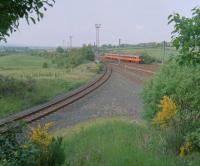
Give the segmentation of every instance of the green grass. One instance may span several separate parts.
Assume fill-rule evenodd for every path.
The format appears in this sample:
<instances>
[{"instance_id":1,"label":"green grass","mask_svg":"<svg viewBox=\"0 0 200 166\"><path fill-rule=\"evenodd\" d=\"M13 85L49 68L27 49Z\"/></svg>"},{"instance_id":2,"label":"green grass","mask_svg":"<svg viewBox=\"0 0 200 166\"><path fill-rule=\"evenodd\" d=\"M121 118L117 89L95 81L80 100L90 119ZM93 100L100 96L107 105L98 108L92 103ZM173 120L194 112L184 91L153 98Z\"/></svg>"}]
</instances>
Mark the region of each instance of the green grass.
<instances>
[{"instance_id":1,"label":"green grass","mask_svg":"<svg viewBox=\"0 0 200 166\"><path fill-rule=\"evenodd\" d=\"M50 60L47 59L43 57L27 55L28 54L13 54L11 55L0 57L0 68L16 68L14 69L19 68L42 68L43 63L45 62L49 64L51 66L53 66Z\"/></svg>"},{"instance_id":2,"label":"green grass","mask_svg":"<svg viewBox=\"0 0 200 166\"><path fill-rule=\"evenodd\" d=\"M82 80L73 80L69 81L61 80L37 80L34 89L35 90L28 92L29 91L23 92L23 97L14 95L5 96L1 98L0 99L0 104L1 108L0 113L0 117L3 117L17 112L31 107L35 105L43 103L50 100L51 99L55 96L65 92L67 92L76 88L83 84L86 81Z\"/></svg>"},{"instance_id":3,"label":"green grass","mask_svg":"<svg viewBox=\"0 0 200 166\"><path fill-rule=\"evenodd\" d=\"M179 160L176 156L167 155L162 152L163 148L158 145L162 143L162 139L157 131L154 130L141 123L134 122L129 119L125 118L109 118L107 119L100 119L95 121L90 121L85 124L76 126L74 128L62 130L56 134L62 133L65 139L65 145L67 160L72 166L138 166L178 166L183 164Z\"/></svg>"},{"instance_id":4,"label":"green grass","mask_svg":"<svg viewBox=\"0 0 200 166\"><path fill-rule=\"evenodd\" d=\"M14 54L16 55L11 55L0 57L0 75L7 77L11 77L17 80L21 80L25 82L31 81L33 85L31 87L32 89L25 87L19 90L20 92L16 92L12 94L4 95L0 94L0 106L1 108L0 113L0 117L4 117L9 115L31 107L38 104L48 101L57 95L65 92L65 93L80 86L92 78L98 71L99 66L94 63L88 63L80 65L72 69L56 68L49 60L42 57L28 55L24 55ZM49 68L41 68L44 62L49 64ZM0 88L2 88L1 85L0 83Z\"/></svg>"}]
</instances>

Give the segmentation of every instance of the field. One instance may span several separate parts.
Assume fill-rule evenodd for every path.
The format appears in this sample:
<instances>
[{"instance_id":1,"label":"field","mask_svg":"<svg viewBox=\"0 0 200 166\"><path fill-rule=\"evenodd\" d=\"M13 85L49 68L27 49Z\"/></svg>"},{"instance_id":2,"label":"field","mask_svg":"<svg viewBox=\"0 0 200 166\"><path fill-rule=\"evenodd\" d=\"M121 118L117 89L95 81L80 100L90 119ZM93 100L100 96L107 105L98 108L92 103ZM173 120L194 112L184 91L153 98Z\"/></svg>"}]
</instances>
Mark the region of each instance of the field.
<instances>
[{"instance_id":1,"label":"field","mask_svg":"<svg viewBox=\"0 0 200 166\"><path fill-rule=\"evenodd\" d=\"M162 47L134 47L130 48L132 47L128 48L114 48L107 51L110 52L117 53L134 54L147 54L152 57L158 60L158 61L162 61L162 59L164 55L164 51ZM176 52L175 48L170 47L166 47L164 60L167 60L171 57L177 55L177 50Z\"/></svg>"},{"instance_id":2,"label":"field","mask_svg":"<svg viewBox=\"0 0 200 166\"><path fill-rule=\"evenodd\" d=\"M60 135L64 136L65 142L65 147L67 156L66 160L70 163L71 166L99 166L103 165L108 166L124 165L129 166L178 166L185 165L176 156L164 154L164 146L162 146L162 136L159 132L152 128L147 126L144 122L139 122L131 120L125 117L114 117L112 118L101 118L89 121L78 125L72 128L66 129L60 131L55 135Z\"/></svg>"},{"instance_id":3,"label":"field","mask_svg":"<svg viewBox=\"0 0 200 166\"><path fill-rule=\"evenodd\" d=\"M48 59L43 57L27 55L23 54L16 54L0 57L0 74L1 78L4 83L0 84L1 89L0 108L1 106L0 117L3 117L8 115L19 111L47 101L51 99L55 96L65 92L69 91L78 87L86 82L94 76L98 71L98 66L92 62L80 65L74 68L67 68L69 69L62 68L58 68ZM47 67L43 67L43 63L47 63ZM10 84L10 87L5 86Z\"/></svg>"},{"instance_id":4,"label":"field","mask_svg":"<svg viewBox=\"0 0 200 166\"><path fill-rule=\"evenodd\" d=\"M28 68L33 69L42 68L43 63L47 63L51 66L49 67L53 67L53 66L50 60L46 59L42 57L37 56L32 56L24 54L12 54L8 56L4 56L0 58L0 68L5 69L20 69L24 68L26 69Z\"/></svg>"}]
</instances>

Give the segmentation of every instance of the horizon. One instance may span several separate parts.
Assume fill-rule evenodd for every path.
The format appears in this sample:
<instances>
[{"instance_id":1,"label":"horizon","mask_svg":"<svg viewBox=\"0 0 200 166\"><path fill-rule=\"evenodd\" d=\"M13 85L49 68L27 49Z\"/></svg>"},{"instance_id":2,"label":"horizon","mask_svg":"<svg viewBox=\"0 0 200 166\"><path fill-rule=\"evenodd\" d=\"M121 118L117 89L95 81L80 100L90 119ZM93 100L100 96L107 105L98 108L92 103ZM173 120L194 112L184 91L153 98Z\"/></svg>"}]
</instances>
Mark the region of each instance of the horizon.
<instances>
[{"instance_id":1,"label":"horizon","mask_svg":"<svg viewBox=\"0 0 200 166\"><path fill-rule=\"evenodd\" d=\"M95 41L95 23L101 23L100 34L100 45L107 44L118 45L118 39L122 38L122 44L133 44L155 42L170 41L171 35L171 31L173 30L173 26L168 24L167 16L175 12L177 12L184 16L189 17L191 16L191 9L199 5L198 0L188 1L182 1L180 6L180 0L170 0L166 1L152 0L150 3L143 0L138 1L134 0L121 0L117 1L111 0L103 0L100 2L96 0L85 0L84 2L76 0L61 0L56 2L54 6L49 8L44 14L44 18L39 22L35 24L31 23L29 26L24 19L20 20L19 30L7 38L7 43L0 42L0 45L16 45L40 47L53 47L62 46L69 47L69 36L73 36L73 47L79 47L85 44L89 44L93 45Z\"/></svg>"}]
</instances>

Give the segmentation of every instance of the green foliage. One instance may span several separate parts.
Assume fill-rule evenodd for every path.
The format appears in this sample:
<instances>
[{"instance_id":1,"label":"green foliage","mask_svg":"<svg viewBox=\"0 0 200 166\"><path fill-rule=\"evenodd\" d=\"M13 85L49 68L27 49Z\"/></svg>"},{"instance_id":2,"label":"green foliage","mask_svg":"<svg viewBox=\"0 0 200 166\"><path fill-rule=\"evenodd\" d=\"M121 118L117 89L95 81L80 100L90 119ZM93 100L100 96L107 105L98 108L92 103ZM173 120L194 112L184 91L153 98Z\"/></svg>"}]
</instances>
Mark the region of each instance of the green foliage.
<instances>
[{"instance_id":1,"label":"green foliage","mask_svg":"<svg viewBox=\"0 0 200 166\"><path fill-rule=\"evenodd\" d=\"M200 76L199 67L191 66L185 66L183 65L179 66L178 63L172 62L166 65L161 68L160 72L155 75L153 79L148 82L145 86L143 91L142 96L144 100L145 110L144 114L147 119L151 121L157 113L161 111L159 104L160 100L165 96L170 96L176 104L177 110L175 117L173 119L164 131L166 136L166 145L167 149L179 154L180 147L184 144L186 137L190 137L195 143L198 148L198 131L200 123L199 119L200 117L200 100L199 102L200 95L199 91L200 87L199 80L200 82Z\"/></svg>"},{"instance_id":2,"label":"green foliage","mask_svg":"<svg viewBox=\"0 0 200 166\"><path fill-rule=\"evenodd\" d=\"M42 67L44 68L48 68L48 64L45 62L44 62Z\"/></svg>"},{"instance_id":3,"label":"green foliage","mask_svg":"<svg viewBox=\"0 0 200 166\"><path fill-rule=\"evenodd\" d=\"M98 65L97 73L101 73L103 71L104 67L105 66L101 63L99 64Z\"/></svg>"},{"instance_id":4,"label":"green foliage","mask_svg":"<svg viewBox=\"0 0 200 166\"><path fill-rule=\"evenodd\" d=\"M18 29L19 25L19 19L24 17L29 25L30 20L31 21L34 23L36 23L36 19L38 21L40 21L41 18L43 18L43 11L47 10L47 6L53 6L54 2L54 0L44 0L46 1L40 0L4 0L0 2L0 41L2 40L6 41L5 37L8 36L9 36L10 33L14 32Z\"/></svg>"},{"instance_id":5,"label":"green foliage","mask_svg":"<svg viewBox=\"0 0 200 166\"><path fill-rule=\"evenodd\" d=\"M90 45L86 46L88 45L84 45L82 48L81 53L82 51L83 56L86 60L93 61L94 61L95 55L93 49L94 48Z\"/></svg>"},{"instance_id":6,"label":"green foliage","mask_svg":"<svg viewBox=\"0 0 200 166\"><path fill-rule=\"evenodd\" d=\"M60 53L64 53L65 50L61 47L60 46L56 48L56 52Z\"/></svg>"},{"instance_id":7,"label":"green foliage","mask_svg":"<svg viewBox=\"0 0 200 166\"><path fill-rule=\"evenodd\" d=\"M37 165L38 166L58 166L62 165L65 161L65 150L63 145L63 141L62 137L57 137L59 138L54 138L52 141L52 142L48 147L47 151L42 151L41 149L38 155L39 159Z\"/></svg>"},{"instance_id":8,"label":"green foliage","mask_svg":"<svg viewBox=\"0 0 200 166\"><path fill-rule=\"evenodd\" d=\"M8 115L22 110L47 101L51 99L55 96L61 93L66 92L67 92L78 87L83 84L84 80L72 80L67 81L58 79L59 80L46 79L48 80L28 80L20 81L12 78L12 79L6 77L2 77L7 80L8 78L10 83L5 82L1 82L2 88L2 92L5 92L0 94L0 107L1 105L0 117Z\"/></svg>"},{"instance_id":9,"label":"green foliage","mask_svg":"<svg viewBox=\"0 0 200 166\"><path fill-rule=\"evenodd\" d=\"M9 166L24 166L28 165L30 166L34 165L35 159L37 158L33 155L35 154L39 151L32 146L25 146L27 140L25 134L23 130L24 124L12 124L8 126L8 130L4 133L1 133L0 136L0 165Z\"/></svg>"},{"instance_id":10,"label":"green foliage","mask_svg":"<svg viewBox=\"0 0 200 166\"><path fill-rule=\"evenodd\" d=\"M159 60L151 56L148 56L150 55L146 52L142 52L141 55L143 57L144 61L145 64L156 63L161 62Z\"/></svg>"},{"instance_id":11,"label":"green foliage","mask_svg":"<svg viewBox=\"0 0 200 166\"><path fill-rule=\"evenodd\" d=\"M34 90L34 81L32 80L22 81L14 79L10 77L1 76L0 74L0 96L3 96L16 95L20 97L22 96L22 95L25 91L29 92Z\"/></svg>"},{"instance_id":12,"label":"green foliage","mask_svg":"<svg viewBox=\"0 0 200 166\"><path fill-rule=\"evenodd\" d=\"M3 166L60 166L64 163L65 159L65 153L64 151L62 137L53 138L51 142L45 150L38 146L34 142L30 141L30 134L28 128L26 128L24 124L20 125L15 123L8 125L8 129L5 133L1 133L0 136L0 165Z\"/></svg>"},{"instance_id":13,"label":"green foliage","mask_svg":"<svg viewBox=\"0 0 200 166\"><path fill-rule=\"evenodd\" d=\"M199 82L200 76L199 68L194 67L190 66L180 66L176 63L172 62L172 63L166 65L162 67L160 71L155 75L153 79L148 82L145 86L142 94L146 107L146 114L147 114L149 118L153 118L158 111L160 111L159 106L158 108L159 103L163 96L170 96L176 104L178 108L181 112L187 113L194 112L200 110L200 103L198 99L200 95L198 92L200 86Z\"/></svg>"},{"instance_id":14,"label":"green foliage","mask_svg":"<svg viewBox=\"0 0 200 166\"><path fill-rule=\"evenodd\" d=\"M58 67L62 68L63 67L68 68L72 68L77 66L85 62L92 61L94 61L95 55L93 49L93 47L89 45L88 46L84 45L83 47L79 48L73 48L69 50L68 51L66 55L62 54L59 55L53 58L54 63L56 63Z\"/></svg>"},{"instance_id":15,"label":"green foliage","mask_svg":"<svg viewBox=\"0 0 200 166\"><path fill-rule=\"evenodd\" d=\"M181 16L177 13L174 14L169 16L169 24L172 23L174 23L174 30L172 33L173 44L179 52L178 60L180 64L185 64L183 63L189 64L193 64L200 63L200 48L199 50L200 44L200 28L199 30L200 24L200 8L196 7L197 8L192 9L192 16L191 18L187 18L183 16Z\"/></svg>"},{"instance_id":16,"label":"green foliage","mask_svg":"<svg viewBox=\"0 0 200 166\"><path fill-rule=\"evenodd\" d=\"M200 152L200 128L197 129L193 132L189 133L186 138L187 143L188 142L191 142L193 144L194 148L193 150L196 151Z\"/></svg>"}]
</instances>

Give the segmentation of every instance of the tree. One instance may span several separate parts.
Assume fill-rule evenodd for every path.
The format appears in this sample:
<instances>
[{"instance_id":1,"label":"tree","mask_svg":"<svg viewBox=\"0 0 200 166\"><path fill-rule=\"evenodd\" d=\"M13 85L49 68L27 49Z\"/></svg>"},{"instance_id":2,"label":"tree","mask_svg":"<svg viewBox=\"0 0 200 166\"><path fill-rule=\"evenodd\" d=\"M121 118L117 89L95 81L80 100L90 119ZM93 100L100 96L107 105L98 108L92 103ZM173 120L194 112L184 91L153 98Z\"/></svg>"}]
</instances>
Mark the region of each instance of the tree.
<instances>
[{"instance_id":1,"label":"tree","mask_svg":"<svg viewBox=\"0 0 200 166\"><path fill-rule=\"evenodd\" d=\"M80 54L84 54L83 55L85 59L90 61L94 61L95 57L95 54L93 50L93 47L90 45L86 46L88 45L84 45L81 50L82 53Z\"/></svg>"},{"instance_id":2,"label":"tree","mask_svg":"<svg viewBox=\"0 0 200 166\"><path fill-rule=\"evenodd\" d=\"M55 0L1 0L0 3L0 41L6 41L6 37L10 36L10 33L14 32L18 29L19 25L19 19L21 18L25 18L28 24L29 24L31 20L35 25L36 21L40 21L43 17L43 12L47 10L47 6L53 6L53 5L55 2Z\"/></svg>"},{"instance_id":3,"label":"tree","mask_svg":"<svg viewBox=\"0 0 200 166\"><path fill-rule=\"evenodd\" d=\"M174 23L174 30L172 33L172 40L173 44L179 52L178 60L180 63L181 64L195 64L200 63L200 8L196 7L197 8L192 9L192 16L191 18L187 18L183 16L181 16L177 13L173 13L175 14L169 16L168 18L169 20L169 24Z\"/></svg>"},{"instance_id":4,"label":"tree","mask_svg":"<svg viewBox=\"0 0 200 166\"><path fill-rule=\"evenodd\" d=\"M60 53L64 53L65 50L61 47L60 46L56 48L56 52Z\"/></svg>"}]
</instances>

